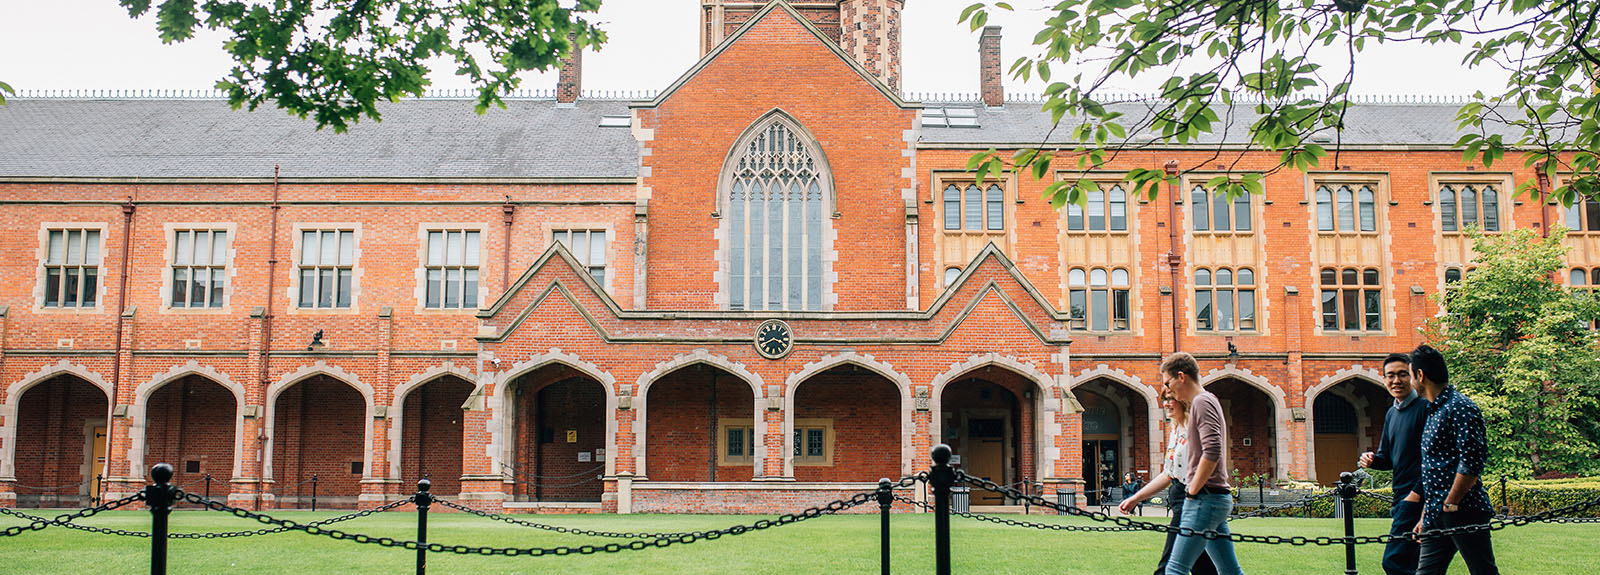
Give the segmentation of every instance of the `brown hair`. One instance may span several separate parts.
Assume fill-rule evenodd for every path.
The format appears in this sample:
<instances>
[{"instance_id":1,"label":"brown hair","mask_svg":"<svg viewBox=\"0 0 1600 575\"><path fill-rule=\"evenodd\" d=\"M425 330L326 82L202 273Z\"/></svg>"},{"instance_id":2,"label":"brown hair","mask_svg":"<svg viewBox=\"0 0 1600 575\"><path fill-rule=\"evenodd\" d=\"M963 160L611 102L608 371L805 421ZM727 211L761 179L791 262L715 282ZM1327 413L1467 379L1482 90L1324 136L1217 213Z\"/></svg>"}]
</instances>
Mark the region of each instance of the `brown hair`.
<instances>
[{"instance_id":1,"label":"brown hair","mask_svg":"<svg viewBox=\"0 0 1600 575\"><path fill-rule=\"evenodd\" d=\"M1175 352L1167 357L1162 363L1161 370L1164 374L1171 375L1186 374L1192 382L1198 384L1198 366L1194 357L1186 352Z\"/></svg>"}]
</instances>

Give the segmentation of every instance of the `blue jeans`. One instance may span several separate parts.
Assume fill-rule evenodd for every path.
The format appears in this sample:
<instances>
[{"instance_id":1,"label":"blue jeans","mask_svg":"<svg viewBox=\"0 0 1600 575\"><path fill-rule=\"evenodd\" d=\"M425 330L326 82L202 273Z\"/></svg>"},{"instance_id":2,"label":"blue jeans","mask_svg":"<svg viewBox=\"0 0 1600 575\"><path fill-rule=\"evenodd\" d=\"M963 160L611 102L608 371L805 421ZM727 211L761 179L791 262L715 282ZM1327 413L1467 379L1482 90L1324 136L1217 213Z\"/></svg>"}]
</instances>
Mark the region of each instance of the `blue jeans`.
<instances>
[{"instance_id":1,"label":"blue jeans","mask_svg":"<svg viewBox=\"0 0 1600 575\"><path fill-rule=\"evenodd\" d=\"M1192 566L1203 550L1207 553L1220 575L1243 575L1237 559L1232 541L1224 537L1208 540L1198 535L1178 535L1170 558L1166 566L1166 575L1188 575ZM1186 500L1180 526L1199 532L1211 530L1221 534L1229 534L1227 520L1233 505L1232 497L1228 494L1201 494L1198 498Z\"/></svg>"},{"instance_id":2,"label":"blue jeans","mask_svg":"<svg viewBox=\"0 0 1600 575\"><path fill-rule=\"evenodd\" d=\"M1394 502L1391 512L1392 522L1390 534L1396 536L1386 545L1382 560L1382 567L1387 575L1414 575L1417 570L1419 554L1419 546L1417 542L1403 537L1412 531L1420 519L1423 508L1422 502L1412 502L1401 499Z\"/></svg>"}]
</instances>

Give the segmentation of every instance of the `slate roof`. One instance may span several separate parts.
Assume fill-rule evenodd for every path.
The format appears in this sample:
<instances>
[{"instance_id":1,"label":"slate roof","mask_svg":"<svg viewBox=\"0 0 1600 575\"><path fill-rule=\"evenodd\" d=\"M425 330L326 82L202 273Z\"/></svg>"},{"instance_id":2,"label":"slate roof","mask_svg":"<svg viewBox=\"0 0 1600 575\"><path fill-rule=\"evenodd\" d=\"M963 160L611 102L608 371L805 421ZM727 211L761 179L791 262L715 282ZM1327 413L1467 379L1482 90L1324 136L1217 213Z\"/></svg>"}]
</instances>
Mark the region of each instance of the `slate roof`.
<instances>
[{"instance_id":1,"label":"slate roof","mask_svg":"<svg viewBox=\"0 0 1600 575\"><path fill-rule=\"evenodd\" d=\"M507 100L507 109L492 109L484 116L473 113L473 102L456 99L417 99L382 105L382 122L362 121L344 134L315 130L312 123L266 107L255 112L235 111L218 99L127 99L15 98L0 108L0 178L34 177L180 179L209 178L269 179L276 163L284 179L489 180L635 178L639 163L637 144L628 128L599 127L601 117L629 115L627 100L583 99L574 107L560 108L550 99ZM1356 104L1347 111L1344 146L1450 147L1458 138L1455 103ZM1025 146L1038 144L1048 132L1052 143L1068 143L1070 124L1050 132L1049 118L1036 103L1018 102L993 110L968 102L923 102L926 107L975 109L978 128L923 127L921 144L929 146ZM1252 117L1242 113L1226 134L1203 136L1202 143L1241 142ZM1141 103L1113 104L1135 114Z\"/></svg>"},{"instance_id":2,"label":"slate roof","mask_svg":"<svg viewBox=\"0 0 1600 575\"><path fill-rule=\"evenodd\" d=\"M275 163L282 166L281 178L456 179L633 178L638 170L637 144L628 128L599 128L601 115L629 115L626 100L584 100L569 108L558 108L552 100L507 100L507 109L492 108L484 115L475 114L472 101L435 99L410 100L381 106L382 122L364 120L343 134L314 129L315 124L266 106L256 111L232 110L225 101L213 99L14 99L0 107L0 177L169 178L271 178Z\"/></svg>"}]
</instances>

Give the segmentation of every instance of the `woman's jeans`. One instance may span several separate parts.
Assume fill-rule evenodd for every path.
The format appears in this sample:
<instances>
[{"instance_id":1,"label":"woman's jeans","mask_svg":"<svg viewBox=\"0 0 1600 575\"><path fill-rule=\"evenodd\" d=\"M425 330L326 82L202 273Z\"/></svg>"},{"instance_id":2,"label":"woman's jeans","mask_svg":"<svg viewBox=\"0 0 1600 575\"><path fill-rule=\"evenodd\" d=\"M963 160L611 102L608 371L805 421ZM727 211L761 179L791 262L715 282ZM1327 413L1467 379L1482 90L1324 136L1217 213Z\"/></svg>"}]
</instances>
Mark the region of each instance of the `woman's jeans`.
<instances>
[{"instance_id":1,"label":"woman's jeans","mask_svg":"<svg viewBox=\"0 0 1600 575\"><path fill-rule=\"evenodd\" d=\"M1228 494L1217 494L1203 493L1198 498L1186 500L1180 525L1198 533L1190 536L1178 535L1170 558L1166 567L1166 575L1188 575L1192 566L1203 550L1209 555L1219 574L1226 575L1243 575L1236 557L1233 542L1225 537L1208 540L1197 534L1206 531L1214 531L1220 534L1229 534L1227 520L1233 505L1232 495Z\"/></svg>"},{"instance_id":2,"label":"woman's jeans","mask_svg":"<svg viewBox=\"0 0 1600 575\"><path fill-rule=\"evenodd\" d=\"M1185 499L1184 485L1180 482L1173 480L1166 495L1171 513L1170 527L1180 527L1183 515L1183 506ZM1216 575L1216 570L1208 555L1202 551L1192 568L1191 575ZM1154 575L1162 575L1165 571L1177 534L1168 532L1161 557Z\"/></svg>"}]
</instances>

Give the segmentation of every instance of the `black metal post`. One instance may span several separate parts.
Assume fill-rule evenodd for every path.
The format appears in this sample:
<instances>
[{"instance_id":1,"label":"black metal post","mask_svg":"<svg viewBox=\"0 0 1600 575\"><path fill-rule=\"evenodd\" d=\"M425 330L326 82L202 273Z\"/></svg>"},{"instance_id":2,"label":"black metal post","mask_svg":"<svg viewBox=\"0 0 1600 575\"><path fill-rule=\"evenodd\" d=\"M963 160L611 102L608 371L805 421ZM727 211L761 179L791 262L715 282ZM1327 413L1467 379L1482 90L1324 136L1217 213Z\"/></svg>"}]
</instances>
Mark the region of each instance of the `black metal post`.
<instances>
[{"instance_id":1,"label":"black metal post","mask_svg":"<svg viewBox=\"0 0 1600 575\"><path fill-rule=\"evenodd\" d=\"M424 478L417 483L418 491L415 496L415 502L418 517L417 538L418 545L417 549L416 570L417 575L424 575L426 571L427 537L427 514L433 500L430 490L431 486L431 480Z\"/></svg>"},{"instance_id":2,"label":"black metal post","mask_svg":"<svg viewBox=\"0 0 1600 575\"><path fill-rule=\"evenodd\" d=\"M312 492L311 497L311 511L316 511L317 503L318 476L315 472L311 479Z\"/></svg>"},{"instance_id":3,"label":"black metal post","mask_svg":"<svg viewBox=\"0 0 1600 575\"><path fill-rule=\"evenodd\" d=\"M1502 514L1509 515L1509 493L1507 489L1507 481L1505 476L1501 474L1499 480L1501 491L1501 502Z\"/></svg>"},{"instance_id":4,"label":"black metal post","mask_svg":"<svg viewBox=\"0 0 1600 575\"><path fill-rule=\"evenodd\" d=\"M880 478L876 499L880 506L880 539L881 571L882 575L889 575L891 566L890 553L890 512L893 500L892 483L889 478Z\"/></svg>"},{"instance_id":5,"label":"black metal post","mask_svg":"<svg viewBox=\"0 0 1600 575\"><path fill-rule=\"evenodd\" d=\"M95 482L95 494L92 498L92 502L96 505L104 502L104 487L103 474L97 474Z\"/></svg>"},{"instance_id":6,"label":"black metal post","mask_svg":"<svg viewBox=\"0 0 1600 575\"><path fill-rule=\"evenodd\" d=\"M205 483L204 496L208 501L210 498L210 493L212 478L211 474L205 474Z\"/></svg>"},{"instance_id":7,"label":"black metal post","mask_svg":"<svg viewBox=\"0 0 1600 575\"><path fill-rule=\"evenodd\" d=\"M936 575L951 575L949 522L950 512L951 487L956 480L955 471L949 466L953 453L948 445L941 443L932 449L931 454L933 465L929 475L929 482L933 487L935 522Z\"/></svg>"},{"instance_id":8,"label":"black metal post","mask_svg":"<svg viewBox=\"0 0 1600 575\"><path fill-rule=\"evenodd\" d=\"M1338 491L1344 522L1345 550L1346 566L1345 575L1357 575L1358 571L1356 565L1354 535L1354 500L1360 487L1355 483L1353 474L1349 472L1341 472Z\"/></svg>"},{"instance_id":9,"label":"black metal post","mask_svg":"<svg viewBox=\"0 0 1600 575\"><path fill-rule=\"evenodd\" d=\"M167 557L168 521L173 501L178 490L169 483L175 473L172 466L162 462L151 469L151 476L155 483L145 488L145 500L152 514L151 541L151 575L166 575Z\"/></svg>"}]
</instances>

